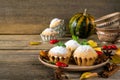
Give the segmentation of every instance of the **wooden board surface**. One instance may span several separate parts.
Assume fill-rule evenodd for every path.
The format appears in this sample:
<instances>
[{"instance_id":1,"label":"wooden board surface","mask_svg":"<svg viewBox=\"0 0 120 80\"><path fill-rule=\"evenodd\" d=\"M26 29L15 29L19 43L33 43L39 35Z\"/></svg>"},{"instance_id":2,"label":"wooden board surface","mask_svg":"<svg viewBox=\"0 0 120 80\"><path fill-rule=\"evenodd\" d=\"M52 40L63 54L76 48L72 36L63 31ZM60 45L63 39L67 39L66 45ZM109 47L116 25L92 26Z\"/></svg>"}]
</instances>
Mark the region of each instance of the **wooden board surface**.
<instances>
[{"instance_id":1,"label":"wooden board surface","mask_svg":"<svg viewBox=\"0 0 120 80\"><path fill-rule=\"evenodd\" d=\"M120 0L84 0L75 0L77 1L69 0L49 0L51 1L47 0L0 0L0 34L38 34L42 32L46 27L49 27L49 24L52 19L57 17L65 20L66 27L68 27L68 22L72 15L73 15L78 12L83 12L85 8L87 8L87 12L91 14L97 18L101 17L102 16L107 15L107 14L120 11Z\"/></svg>"},{"instance_id":2,"label":"wooden board surface","mask_svg":"<svg viewBox=\"0 0 120 80\"><path fill-rule=\"evenodd\" d=\"M38 58L40 49L49 49L49 48L54 46L47 43L46 43L39 45L34 45L32 46L28 45L28 42L31 41L39 41L40 39L39 35L0 35L0 67L0 80L54 80L54 69L44 66L43 64L39 62ZM79 79L81 72L66 72L66 73L71 79L72 80L79 80ZM94 78L94 80L119 80L120 72L119 70L118 72L109 78L108 79L98 78ZM93 72L96 71L100 71L98 70L93 70ZM88 80L93 80L93 78L92 78ZM93 39L92 36L91 39ZM49 47L47 46L50 45ZM94 35L93 37L95 37Z\"/></svg>"},{"instance_id":3,"label":"wooden board surface","mask_svg":"<svg viewBox=\"0 0 120 80\"><path fill-rule=\"evenodd\" d=\"M45 66L40 63L37 58L38 54L39 51L30 51L32 50L28 51L30 50L26 51L14 51L16 50L12 51L11 50L9 51L10 50L6 51L7 50L3 51L0 50L0 80L54 80L53 77L53 73L54 71L52 69ZM50 73L52 74L49 74Z\"/></svg>"},{"instance_id":4,"label":"wooden board surface","mask_svg":"<svg viewBox=\"0 0 120 80\"><path fill-rule=\"evenodd\" d=\"M40 37L39 35L0 35L0 50L12 50L10 49L15 50L36 50L45 49L49 49L53 47L55 45L53 45L48 42L43 42ZM104 45L104 43L102 43L97 39L97 35L93 35L88 38L90 40L91 39L97 41L99 45ZM37 45L30 45L31 40L32 41L41 41L41 44ZM65 41L72 39L69 37L65 37L63 38L59 38L60 41L67 42ZM119 47L119 45L120 43L117 43Z\"/></svg>"},{"instance_id":5,"label":"wooden board surface","mask_svg":"<svg viewBox=\"0 0 120 80\"><path fill-rule=\"evenodd\" d=\"M0 80L55 80L54 77L54 70L51 68L45 66L38 61L38 56L39 50L0 50ZM97 80L119 80L120 76L120 70L115 74L111 76L112 77L105 79L107 78L91 78L87 80L94 80L92 79ZM81 72L65 72L69 77L70 78L72 79L70 80L79 80L79 78L81 74ZM97 72L102 69L96 69L98 70L94 70L91 72Z\"/></svg>"},{"instance_id":6,"label":"wooden board surface","mask_svg":"<svg viewBox=\"0 0 120 80\"><path fill-rule=\"evenodd\" d=\"M13 49L18 50L36 50L45 49L46 48L46 49L50 48L50 46L52 47L52 45L50 45L49 47L45 47L47 46L43 44L48 44L45 42L41 42L41 44L39 45L30 45L31 40L32 41L36 42L34 41L41 41L40 36L38 35L0 35L0 45L1 43L0 48L2 50L12 50L10 49L15 50Z\"/></svg>"}]
</instances>

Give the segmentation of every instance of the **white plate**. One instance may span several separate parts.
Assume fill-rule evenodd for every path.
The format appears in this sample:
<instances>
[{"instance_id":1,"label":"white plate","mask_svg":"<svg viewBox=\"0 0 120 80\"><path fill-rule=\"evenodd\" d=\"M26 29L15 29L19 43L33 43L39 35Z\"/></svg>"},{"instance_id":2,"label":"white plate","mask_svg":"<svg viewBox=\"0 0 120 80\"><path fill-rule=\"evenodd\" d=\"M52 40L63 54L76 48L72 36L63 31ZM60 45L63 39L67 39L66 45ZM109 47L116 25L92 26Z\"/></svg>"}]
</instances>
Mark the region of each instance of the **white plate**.
<instances>
[{"instance_id":1,"label":"white plate","mask_svg":"<svg viewBox=\"0 0 120 80\"><path fill-rule=\"evenodd\" d=\"M73 65L71 64L67 67L63 67L64 70L69 71L86 71L93 70L99 68L103 66L110 61L108 60L104 62L96 65L90 66L83 66ZM53 64L48 63L42 60L43 59L39 56L38 58L41 63L47 66L55 69L56 68L57 68L59 67Z\"/></svg>"}]
</instances>

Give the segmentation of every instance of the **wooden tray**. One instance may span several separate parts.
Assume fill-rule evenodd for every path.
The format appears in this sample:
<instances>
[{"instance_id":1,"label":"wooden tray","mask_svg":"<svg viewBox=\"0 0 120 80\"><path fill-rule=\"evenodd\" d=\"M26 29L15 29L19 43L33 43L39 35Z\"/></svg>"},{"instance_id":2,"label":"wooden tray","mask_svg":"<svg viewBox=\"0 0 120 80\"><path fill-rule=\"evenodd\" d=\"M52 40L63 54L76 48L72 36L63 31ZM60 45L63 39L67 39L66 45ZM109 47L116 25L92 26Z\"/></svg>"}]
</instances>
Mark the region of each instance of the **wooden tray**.
<instances>
[{"instance_id":1,"label":"wooden tray","mask_svg":"<svg viewBox=\"0 0 120 80\"><path fill-rule=\"evenodd\" d=\"M99 68L103 66L110 61L108 60L100 64L91 66L83 66L73 65L71 64L67 67L63 67L64 70L69 71L86 71L93 70ZM59 67L53 64L48 63L42 60L43 59L39 56L38 58L41 63L47 66L55 69Z\"/></svg>"}]
</instances>

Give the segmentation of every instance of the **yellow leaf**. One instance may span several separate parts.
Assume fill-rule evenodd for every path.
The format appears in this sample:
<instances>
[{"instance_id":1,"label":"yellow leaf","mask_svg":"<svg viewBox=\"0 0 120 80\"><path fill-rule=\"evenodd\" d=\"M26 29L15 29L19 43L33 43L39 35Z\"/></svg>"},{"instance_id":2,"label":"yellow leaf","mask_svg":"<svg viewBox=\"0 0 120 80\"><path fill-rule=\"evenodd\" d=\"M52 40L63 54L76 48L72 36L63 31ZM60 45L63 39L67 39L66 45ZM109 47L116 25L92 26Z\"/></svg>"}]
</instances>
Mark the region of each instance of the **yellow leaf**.
<instances>
[{"instance_id":1,"label":"yellow leaf","mask_svg":"<svg viewBox=\"0 0 120 80\"><path fill-rule=\"evenodd\" d=\"M35 42L31 41L30 44L31 45L38 45L42 42Z\"/></svg>"},{"instance_id":2,"label":"yellow leaf","mask_svg":"<svg viewBox=\"0 0 120 80\"><path fill-rule=\"evenodd\" d=\"M98 43L92 40L89 40L88 43L91 47L97 47L98 45L96 44Z\"/></svg>"},{"instance_id":3,"label":"yellow leaf","mask_svg":"<svg viewBox=\"0 0 120 80\"><path fill-rule=\"evenodd\" d=\"M116 51L116 54L120 56L120 49L119 47Z\"/></svg>"},{"instance_id":4,"label":"yellow leaf","mask_svg":"<svg viewBox=\"0 0 120 80\"><path fill-rule=\"evenodd\" d=\"M86 72L82 74L80 78L80 80L87 78L89 78L86 76L92 73L90 72Z\"/></svg>"},{"instance_id":5,"label":"yellow leaf","mask_svg":"<svg viewBox=\"0 0 120 80\"><path fill-rule=\"evenodd\" d=\"M118 64L120 64L120 56L116 54L113 56L112 55L112 60L110 60L110 62Z\"/></svg>"},{"instance_id":6,"label":"yellow leaf","mask_svg":"<svg viewBox=\"0 0 120 80\"><path fill-rule=\"evenodd\" d=\"M99 75L97 73L87 72L86 72L82 74L80 78L80 80L82 80L88 78L95 77Z\"/></svg>"},{"instance_id":7,"label":"yellow leaf","mask_svg":"<svg viewBox=\"0 0 120 80\"><path fill-rule=\"evenodd\" d=\"M96 47L96 48L93 49L97 51L102 51L100 47Z\"/></svg>"}]
</instances>

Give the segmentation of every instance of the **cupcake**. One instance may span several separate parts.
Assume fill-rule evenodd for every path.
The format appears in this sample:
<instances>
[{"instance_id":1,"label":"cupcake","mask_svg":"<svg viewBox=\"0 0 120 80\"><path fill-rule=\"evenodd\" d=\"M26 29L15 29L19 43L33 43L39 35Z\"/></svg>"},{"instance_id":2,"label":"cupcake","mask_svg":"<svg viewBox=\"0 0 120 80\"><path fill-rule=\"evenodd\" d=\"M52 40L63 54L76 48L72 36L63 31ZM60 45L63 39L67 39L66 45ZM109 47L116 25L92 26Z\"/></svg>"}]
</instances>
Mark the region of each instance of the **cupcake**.
<instances>
[{"instance_id":1,"label":"cupcake","mask_svg":"<svg viewBox=\"0 0 120 80\"><path fill-rule=\"evenodd\" d=\"M98 56L96 52L91 46L87 45L82 45L80 46L74 51L73 56L75 61L77 65L84 66L89 66L93 65Z\"/></svg>"},{"instance_id":2,"label":"cupcake","mask_svg":"<svg viewBox=\"0 0 120 80\"><path fill-rule=\"evenodd\" d=\"M64 20L57 18L55 18L51 20L50 24L50 28L51 28L58 32L59 33L59 37L60 37L64 36L65 32L65 29Z\"/></svg>"},{"instance_id":3,"label":"cupcake","mask_svg":"<svg viewBox=\"0 0 120 80\"><path fill-rule=\"evenodd\" d=\"M56 39L58 34L59 33L54 30L50 28L46 28L40 35L42 40L44 41L48 41L54 39Z\"/></svg>"},{"instance_id":4,"label":"cupcake","mask_svg":"<svg viewBox=\"0 0 120 80\"><path fill-rule=\"evenodd\" d=\"M74 40L70 40L65 43L67 49L68 49L72 52L74 52L75 49L81 45L76 41Z\"/></svg>"},{"instance_id":5,"label":"cupcake","mask_svg":"<svg viewBox=\"0 0 120 80\"><path fill-rule=\"evenodd\" d=\"M48 53L48 56L50 61L55 63L59 61L64 63L68 64L71 54L71 52L69 50L62 46L56 46L52 48L51 48Z\"/></svg>"}]
</instances>

